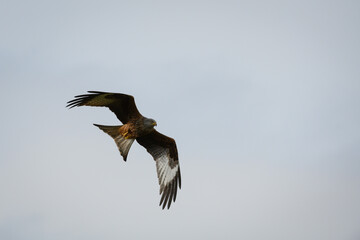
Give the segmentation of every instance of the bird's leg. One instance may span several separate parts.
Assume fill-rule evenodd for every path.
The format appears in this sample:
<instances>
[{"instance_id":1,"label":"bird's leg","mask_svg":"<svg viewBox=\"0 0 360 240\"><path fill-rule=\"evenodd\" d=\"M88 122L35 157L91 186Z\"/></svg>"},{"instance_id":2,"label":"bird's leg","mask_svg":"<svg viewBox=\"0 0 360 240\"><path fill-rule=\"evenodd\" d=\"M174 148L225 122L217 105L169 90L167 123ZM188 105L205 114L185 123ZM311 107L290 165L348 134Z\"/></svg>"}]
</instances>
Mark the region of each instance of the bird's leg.
<instances>
[{"instance_id":1,"label":"bird's leg","mask_svg":"<svg viewBox=\"0 0 360 240\"><path fill-rule=\"evenodd\" d=\"M125 139L128 139L132 137L132 132L130 128L127 128L125 132L122 134Z\"/></svg>"}]
</instances>

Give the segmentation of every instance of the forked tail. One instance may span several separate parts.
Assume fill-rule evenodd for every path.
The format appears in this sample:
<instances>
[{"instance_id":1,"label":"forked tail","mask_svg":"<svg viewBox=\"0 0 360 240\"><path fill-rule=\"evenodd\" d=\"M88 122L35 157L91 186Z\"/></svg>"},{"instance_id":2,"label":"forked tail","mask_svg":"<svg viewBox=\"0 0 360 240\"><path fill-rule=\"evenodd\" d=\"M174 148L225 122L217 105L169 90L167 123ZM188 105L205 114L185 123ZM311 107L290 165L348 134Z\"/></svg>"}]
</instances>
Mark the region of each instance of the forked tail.
<instances>
[{"instance_id":1,"label":"forked tail","mask_svg":"<svg viewBox=\"0 0 360 240\"><path fill-rule=\"evenodd\" d=\"M127 156L131 146L135 139L124 139L126 138L122 136L120 129L122 126L123 125L117 126L107 126L95 124L93 124L109 135L113 138L125 162L127 160Z\"/></svg>"}]
</instances>

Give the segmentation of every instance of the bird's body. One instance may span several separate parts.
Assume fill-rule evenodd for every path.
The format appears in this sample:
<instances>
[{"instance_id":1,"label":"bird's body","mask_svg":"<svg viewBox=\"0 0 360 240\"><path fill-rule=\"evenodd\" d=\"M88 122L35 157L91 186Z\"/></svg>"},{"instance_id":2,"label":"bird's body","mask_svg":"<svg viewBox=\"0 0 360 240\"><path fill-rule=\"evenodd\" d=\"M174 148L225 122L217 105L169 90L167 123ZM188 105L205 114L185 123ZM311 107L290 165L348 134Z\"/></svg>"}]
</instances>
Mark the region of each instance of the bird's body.
<instances>
[{"instance_id":1,"label":"bird's body","mask_svg":"<svg viewBox=\"0 0 360 240\"><path fill-rule=\"evenodd\" d=\"M181 188L181 180L177 149L175 140L158 132L153 128L158 125L155 120L142 116L137 109L133 97L125 94L89 91L90 94L75 96L74 100L69 101L67 106L71 108L77 106L101 106L108 107L124 125L108 126L93 124L98 127L113 138L124 160L127 161L127 156L132 144L135 140L147 150L153 157L156 162L157 171L160 187L160 194L162 194L160 205L170 207L172 201L176 201L177 187Z\"/></svg>"},{"instance_id":2,"label":"bird's body","mask_svg":"<svg viewBox=\"0 0 360 240\"><path fill-rule=\"evenodd\" d=\"M127 139L135 139L142 136L146 135L153 131L154 131L154 126L156 126L156 122L147 125L146 122L152 122L151 119L145 117L141 117L137 119L130 119L127 124L122 125L120 129L119 130L122 135Z\"/></svg>"}]
</instances>

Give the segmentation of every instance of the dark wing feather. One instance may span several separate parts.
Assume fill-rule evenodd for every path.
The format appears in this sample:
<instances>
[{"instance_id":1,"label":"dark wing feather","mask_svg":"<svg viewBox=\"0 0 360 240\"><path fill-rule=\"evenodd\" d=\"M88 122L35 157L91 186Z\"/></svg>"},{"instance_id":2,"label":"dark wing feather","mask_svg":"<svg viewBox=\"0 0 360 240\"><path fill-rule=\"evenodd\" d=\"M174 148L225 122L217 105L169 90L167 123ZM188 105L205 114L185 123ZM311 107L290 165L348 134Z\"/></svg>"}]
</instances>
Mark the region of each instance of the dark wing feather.
<instances>
[{"instance_id":1,"label":"dark wing feather","mask_svg":"<svg viewBox=\"0 0 360 240\"><path fill-rule=\"evenodd\" d=\"M134 97L129 95L117 93L113 93L93 91L88 91L89 94L75 96L75 99L69 101L67 107L71 108L79 106L96 106L101 107L99 106L107 107L113 112L114 112L118 119L125 125L129 120L129 119L142 117L138 110L135 104Z\"/></svg>"},{"instance_id":2,"label":"dark wing feather","mask_svg":"<svg viewBox=\"0 0 360 240\"><path fill-rule=\"evenodd\" d=\"M177 187L181 188L181 181L180 168L178 160L178 155L175 140L164 135L155 130L147 135L136 139L140 145L146 148L146 149L153 157L156 162L157 172L158 177L159 181L161 198L160 204L164 210L166 204L168 209L172 201L175 202L177 193Z\"/></svg>"}]
</instances>

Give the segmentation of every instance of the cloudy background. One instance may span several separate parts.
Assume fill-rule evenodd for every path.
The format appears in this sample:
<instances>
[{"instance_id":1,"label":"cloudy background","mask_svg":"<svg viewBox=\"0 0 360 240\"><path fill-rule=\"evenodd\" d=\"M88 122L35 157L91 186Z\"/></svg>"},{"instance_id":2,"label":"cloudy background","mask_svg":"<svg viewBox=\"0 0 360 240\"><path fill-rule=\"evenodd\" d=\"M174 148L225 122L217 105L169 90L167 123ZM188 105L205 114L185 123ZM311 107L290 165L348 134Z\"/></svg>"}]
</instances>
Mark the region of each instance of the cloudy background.
<instances>
[{"instance_id":1,"label":"cloudy background","mask_svg":"<svg viewBox=\"0 0 360 240\"><path fill-rule=\"evenodd\" d=\"M0 1L0 81L1 85L0 166L0 239L23 240L74 239L187 239L320 240L356 240L360 239L360 35L360 4L356 1L36 1ZM88 90L120 92L134 95L139 109L146 116L157 119L159 131L176 139L180 156L183 183L176 202L169 211L160 209L155 165L150 155L139 144L134 144L124 164L112 139L91 124L117 125L119 120L107 109L86 107L69 110L65 108L66 102Z\"/></svg>"}]
</instances>

